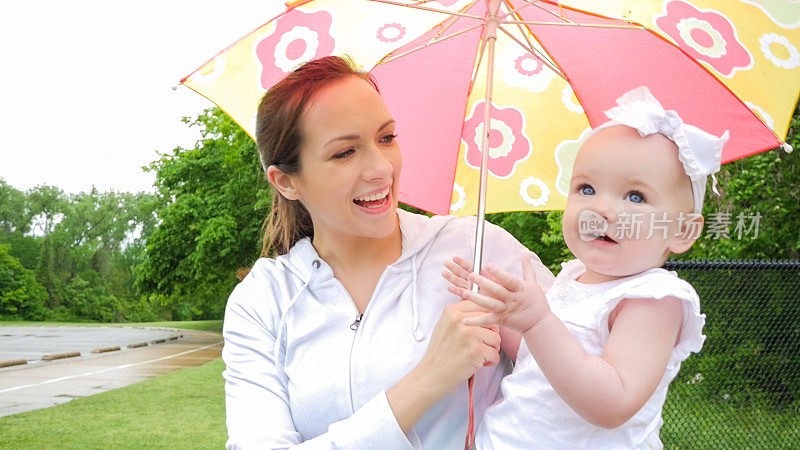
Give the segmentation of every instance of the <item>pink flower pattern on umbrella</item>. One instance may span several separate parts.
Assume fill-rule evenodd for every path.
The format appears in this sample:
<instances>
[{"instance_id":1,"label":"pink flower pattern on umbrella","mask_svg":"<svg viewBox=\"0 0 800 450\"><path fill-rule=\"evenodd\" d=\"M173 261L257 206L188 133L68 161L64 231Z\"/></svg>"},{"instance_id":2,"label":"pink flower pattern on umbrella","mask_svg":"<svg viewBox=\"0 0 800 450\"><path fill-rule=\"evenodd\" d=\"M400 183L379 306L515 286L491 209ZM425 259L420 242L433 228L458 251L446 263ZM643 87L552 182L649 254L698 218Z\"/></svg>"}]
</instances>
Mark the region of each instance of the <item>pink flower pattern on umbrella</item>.
<instances>
[{"instance_id":1,"label":"pink flower pattern on umbrella","mask_svg":"<svg viewBox=\"0 0 800 450\"><path fill-rule=\"evenodd\" d=\"M256 44L255 51L261 71L260 80L262 89L268 89L287 74L303 63L313 59L331 54L336 43L330 33L330 28L332 21L331 14L325 11L320 11L312 13L305 13L297 9L293 9L276 21L274 31L268 36Z\"/></svg>"},{"instance_id":2,"label":"pink flower pattern on umbrella","mask_svg":"<svg viewBox=\"0 0 800 450\"><path fill-rule=\"evenodd\" d=\"M495 67L503 68L498 72L502 74L503 81L507 86L520 87L535 93L540 93L545 91L556 76L554 72L542 64L540 60L529 54L523 50L514 48L510 48L498 54Z\"/></svg>"},{"instance_id":3,"label":"pink flower pattern on umbrella","mask_svg":"<svg viewBox=\"0 0 800 450\"><path fill-rule=\"evenodd\" d=\"M515 68L517 72L521 74L530 76L535 75L541 72L544 66L538 59L529 54L524 54L515 59Z\"/></svg>"},{"instance_id":4,"label":"pink flower pattern on umbrella","mask_svg":"<svg viewBox=\"0 0 800 450\"><path fill-rule=\"evenodd\" d=\"M377 39L381 41L387 43L391 42L395 42L403 38L406 32L406 28L402 25L398 23L394 22L392 23L387 23L383 25L377 30L376 35Z\"/></svg>"},{"instance_id":5,"label":"pink flower pattern on umbrella","mask_svg":"<svg viewBox=\"0 0 800 450\"><path fill-rule=\"evenodd\" d=\"M530 156L532 147L529 138L521 131L525 129L525 120L524 113L519 109L513 106L501 107L491 104L491 130L489 134L489 157L488 170L494 176L500 178L509 178L514 172L516 166ZM463 129L462 139L466 147L465 157L467 165L473 168L479 169L481 162L481 140L484 133L483 113L485 101L484 100L475 103L469 116L466 120Z\"/></svg>"},{"instance_id":6,"label":"pink flower pattern on umbrella","mask_svg":"<svg viewBox=\"0 0 800 450\"><path fill-rule=\"evenodd\" d=\"M726 77L732 77L736 70L749 69L754 64L751 55L738 39L736 30L728 18L715 10L700 10L688 3L679 0L667 2L665 14L656 17L655 22L657 27L674 40L679 47L697 60L708 63L717 72Z\"/></svg>"}]
</instances>

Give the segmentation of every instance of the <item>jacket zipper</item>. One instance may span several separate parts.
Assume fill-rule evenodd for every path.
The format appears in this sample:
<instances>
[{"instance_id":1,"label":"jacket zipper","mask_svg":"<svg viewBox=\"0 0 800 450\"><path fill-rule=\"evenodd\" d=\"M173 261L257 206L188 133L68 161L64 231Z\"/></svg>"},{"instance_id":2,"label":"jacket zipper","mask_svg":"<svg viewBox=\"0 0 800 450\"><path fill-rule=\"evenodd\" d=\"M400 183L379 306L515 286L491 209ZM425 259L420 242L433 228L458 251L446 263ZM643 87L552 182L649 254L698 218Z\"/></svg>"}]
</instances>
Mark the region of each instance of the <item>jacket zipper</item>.
<instances>
[{"instance_id":1,"label":"jacket zipper","mask_svg":"<svg viewBox=\"0 0 800 450\"><path fill-rule=\"evenodd\" d=\"M365 318L365 314L374 302L377 294L381 289L384 282L384 276L386 275L386 271L384 271L379 279L369 303L367 305L364 313L360 313L353 302L353 308L356 313L356 320L348 327L354 331L353 339L351 345L348 372L348 380L351 408L351 412L355 413L355 405L353 391L353 376L354 354L356 347L357 341L361 333L360 330L361 330L360 326ZM346 292L346 291L342 285L342 289Z\"/></svg>"},{"instance_id":2,"label":"jacket zipper","mask_svg":"<svg viewBox=\"0 0 800 450\"><path fill-rule=\"evenodd\" d=\"M358 328L362 319L364 314L363 313L359 313L356 318L354 322L350 325L350 329L354 331L356 331Z\"/></svg>"},{"instance_id":3,"label":"jacket zipper","mask_svg":"<svg viewBox=\"0 0 800 450\"><path fill-rule=\"evenodd\" d=\"M381 275L375 287L369 302L366 306L364 313L360 313L356 307L355 303L349 295L343 285L341 287L347 298L350 298L354 310L356 314L356 320L348 327L355 332L353 338L351 345L348 372L348 383L351 408L351 412L355 413L355 406L353 391L353 378L354 352L356 348L357 341L361 333L360 326L365 319L365 315L373 305L385 282L389 265Z\"/></svg>"},{"instance_id":4,"label":"jacket zipper","mask_svg":"<svg viewBox=\"0 0 800 450\"><path fill-rule=\"evenodd\" d=\"M353 393L353 354L356 346L356 342L359 336L359 326L365 314L357 312L356 320L351 324L349 328L354 331L351 347L348 369L348 379L349 393L351 408L351 413L355 412Z\"/></svg>"}]
</instances>

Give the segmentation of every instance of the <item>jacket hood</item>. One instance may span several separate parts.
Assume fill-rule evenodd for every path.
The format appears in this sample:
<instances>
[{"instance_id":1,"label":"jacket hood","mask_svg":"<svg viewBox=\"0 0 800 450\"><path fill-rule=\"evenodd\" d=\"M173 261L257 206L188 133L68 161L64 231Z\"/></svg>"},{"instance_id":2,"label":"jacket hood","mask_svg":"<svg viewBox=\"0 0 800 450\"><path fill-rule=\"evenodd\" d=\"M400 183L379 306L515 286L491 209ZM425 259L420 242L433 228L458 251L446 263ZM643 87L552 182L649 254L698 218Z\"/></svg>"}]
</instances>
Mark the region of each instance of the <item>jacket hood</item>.
<instances>
[{"instance_id":1,"label":"jacket hood","mask_svg":"<svg viewBox=\"0 0 800 450\"><path fill-rule=\"evenodd\" d=\"M402 239L402 250L400 258L385 269L398 274L410 271L412 320L410 332L418 342L426 338L420 324L417 279L420 264L430 250L435 238L449 222L458 219L454 216L438 216L428 217L397 209ZM312 289L314 285L329 283L335 277L331 268L318 254L309 238L303 238L293 246L288 254L279 256L276 261L300 280L302 286L290 300L279 325L275 354L278 356L288 310L304 296L307 290Z\"/></svg>"}]
</instances>

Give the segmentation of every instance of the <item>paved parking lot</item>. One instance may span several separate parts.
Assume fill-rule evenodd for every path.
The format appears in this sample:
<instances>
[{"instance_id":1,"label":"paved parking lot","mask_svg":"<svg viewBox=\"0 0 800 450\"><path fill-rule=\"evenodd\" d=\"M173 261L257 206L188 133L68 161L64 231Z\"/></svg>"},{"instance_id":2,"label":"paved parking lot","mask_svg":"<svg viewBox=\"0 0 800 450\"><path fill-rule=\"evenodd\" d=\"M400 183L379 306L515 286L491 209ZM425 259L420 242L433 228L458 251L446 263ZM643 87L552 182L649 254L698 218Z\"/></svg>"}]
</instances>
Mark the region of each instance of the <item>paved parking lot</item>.
<instances>
[{"instance_id":1,"label":"paved parking lot","mask_svg":"<svg viewBox=\"0 0 800 450\"><path fill-rule=\"evenodd\" d=\"M116 346L124 347L141 343L148 343L163 339L177 338L181 333L177 330L154 328L100 327L91 326L83 327L74 326L70 327L51 327L29 326L21 327L0 327L0 362L11 360L24 359L28 361L36 361L47 355L71 352L90 353L94 350Z\"/></svg>"},{"instance_id":2,"label":"paved parking lot","mask_svg":"<svg viewBox=\"0 0 800 450\"><path fill-rule=\"evenodd\" d=\"M220 357L222 342L220 334L198 331L183 330L103 327L12 327L0 327L0 363L8 359L25 359L28 363L0 368L0 417L52 406L72 400L132 384L182 368L200 365ZM52 360L42 360L42 356L78 352L79 356ZM96 348L120 347L119 349L103 353L92 353ZM131 348L126 346L143 343L147 345Z\"/></svg>"}]
</instances>

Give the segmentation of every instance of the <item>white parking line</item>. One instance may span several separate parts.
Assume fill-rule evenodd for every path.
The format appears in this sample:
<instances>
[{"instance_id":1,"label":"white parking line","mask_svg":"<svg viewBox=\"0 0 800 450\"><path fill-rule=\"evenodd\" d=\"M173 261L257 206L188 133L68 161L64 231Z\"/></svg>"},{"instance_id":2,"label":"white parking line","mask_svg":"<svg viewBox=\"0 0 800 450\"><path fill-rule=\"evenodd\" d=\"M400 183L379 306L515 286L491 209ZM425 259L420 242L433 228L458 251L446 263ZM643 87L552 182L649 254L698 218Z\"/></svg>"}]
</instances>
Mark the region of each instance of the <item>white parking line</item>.
<instances>
[{"instance_id":1,"label":"white parking line","mask_svg":"<svg viewBox=\"0 0 800 450\"><path fill-rule=\"evenodd\" d=\"M52 379L32 384L19 386L0 390L0 394L51 383L98 374L114 370L127 368L160 361L184 355L203 350L222 344L224 342L222 341L199 348L190 350L166 356L151 360L121 365L94 371Z\"/></svg>"}]
</instances>

